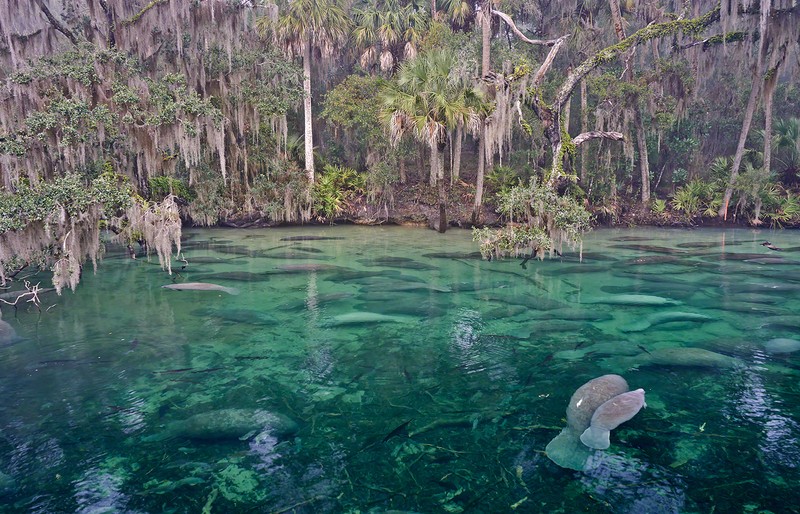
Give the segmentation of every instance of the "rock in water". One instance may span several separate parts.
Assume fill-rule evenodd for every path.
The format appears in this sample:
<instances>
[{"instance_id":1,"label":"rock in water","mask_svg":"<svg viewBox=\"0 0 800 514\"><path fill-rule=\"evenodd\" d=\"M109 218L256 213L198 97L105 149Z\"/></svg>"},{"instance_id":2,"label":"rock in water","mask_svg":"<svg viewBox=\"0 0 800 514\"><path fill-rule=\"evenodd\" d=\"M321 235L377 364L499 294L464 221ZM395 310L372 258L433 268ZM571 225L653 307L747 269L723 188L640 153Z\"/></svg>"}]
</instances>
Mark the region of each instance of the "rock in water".
<instances>
[{"instance_id":1,"label":"rock in water","mask_svg":"<svg viewBox=\"0 0 800 514\"><path fill-rule=\"evenodd\" d=\"M599 406L592 416L591 424L579 438L586 446L596 449L607 449L610 445L610 431L634 417L646 404L644 398L645 391L641 388L636 390L618 395Z\"/></svg>"},{"instance_id":2,"label":"rock in water","mask_svg":"<svg viewBox=\"0 0 800 514\"><path fill-rule=\"evenodd\" d=\"M608 374L591 380L577 389L570 399L567 409L567 427L548 444L545 451L548 457L559 466L578 471L582 470L588 458L591 454L591 450L581 443L580 436L590 425L593 414L598 407L607 401L629 390L628 385L623 377L613 374Z\"/></svg>"},{"instance_id":3,"label":"rock in water","mask_svg":"<svg viewBox=\"0 0 800 514\"><path fill-rule=\"evenodd\" d=\"M298 427L294 421L284 415L263 410L243 409L221 409L198 414L183 420L170 423L165 431L159 434L145 438L146 442L160 441L173 438L185 438L203 440L236 439L246 438L257 433L267 431L275 437L286 437L296 432Z\"/></svg>"},{"instance_id":4,"label":"rock in water","mask_svg":"<svg viewBox=\"0 0 800 514\"><path fill-rule=\"evenodd\" d=\"M207 291L218 291L227 293L233 295L239 295L239 290L235 288L232 288L210 283L196 282L185 282L187 283L171 284L162 286L162 288L174 290L184 290Z\"/></svg>"}]
</instances>

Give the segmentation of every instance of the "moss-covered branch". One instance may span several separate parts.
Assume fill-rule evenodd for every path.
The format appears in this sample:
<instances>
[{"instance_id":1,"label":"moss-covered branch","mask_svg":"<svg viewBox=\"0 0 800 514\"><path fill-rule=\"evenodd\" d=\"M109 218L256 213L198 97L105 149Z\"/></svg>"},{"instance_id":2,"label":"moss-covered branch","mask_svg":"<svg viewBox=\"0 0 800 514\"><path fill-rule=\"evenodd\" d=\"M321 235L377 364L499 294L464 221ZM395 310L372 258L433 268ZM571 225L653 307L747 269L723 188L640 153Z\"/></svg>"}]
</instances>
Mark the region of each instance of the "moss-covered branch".
<instances>
[{"instance_id":1,"label":"moss-covered branch","mask_svg":"<svg viewBox=\"0 0 800 514\"><path fill-rule=\"evenodd\" d=\"M166 2L168 0L152 0L140 11L129 19L122 22L123 25L130 25L135 23L148 11L152 8L158 5Z\"/></svg>"},{"instance_id":2,"label":"moss-covered branch","mask_svg":"<svg viewBox=\"0 0 800 514\"><path fill-rule=\"evenodd\" d=\"M718 3L715 8L700 17L692 19L678 19L646 26L618 43L605 48L586 60L570 73L559 90L553 103L553 109L559 111L564 106L575 88L582 78L598 66L612 61L620 55L634 47L651 40L672 35L680 32L684 34L697 35L709 26L718 21L720 16L720 7Z\"/></svg>"},{"instance_id":3,"label":"moss-covered branch","mask_svg":"<svg viewBox=\"0 0 800 514\"><path fill-rule=\"evenodd\" d=\"M750 33L743 31L734 31L725 33L713 35L713 36L678 47L679 50L683 50L702 45L702 50L705 51L720 44L724 44L744 41Z\"/></svg>"}]
</instances>

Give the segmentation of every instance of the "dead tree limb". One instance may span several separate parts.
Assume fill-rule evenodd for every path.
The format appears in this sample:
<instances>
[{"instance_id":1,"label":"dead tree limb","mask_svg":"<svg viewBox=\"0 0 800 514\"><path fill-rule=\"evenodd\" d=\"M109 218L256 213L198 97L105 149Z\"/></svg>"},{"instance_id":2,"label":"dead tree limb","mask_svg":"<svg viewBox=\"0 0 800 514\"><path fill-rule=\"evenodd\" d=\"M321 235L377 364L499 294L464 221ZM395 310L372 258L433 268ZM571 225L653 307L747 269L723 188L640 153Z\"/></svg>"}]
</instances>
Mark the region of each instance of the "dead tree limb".
<instances>
[{"instance_id":1,"label":"dead tree limb","mask_svg":"<svg viewBox=\"0 0 800 514\"><path fill-rule=\"evenodd\" d=\"M558 43L564 37L550 40L533 40L526 37L516 26L510 16L500 11L494 9L490 12L503 20L519 38L528 43L537 45L552 46Z\"/></svg>"},{"instance_id":2,"label":"dead tree limb","mask_svg":"<svg viewBox=\"0 0 800 514\"><path fill-rule=\"evenodd\" d=\"M624 138L623 134L619 132L609 131L588 131L580 134L573 138L572 142L577 146L589 140L596 139L607 139L617 141L623 140Z\"/></svg>"},{"instance_id":3,"label":"dead tree limb","mask_svg":"<svg viewBox=\"0 0 800 514\"><path fill-rule=\"evenodd\" d=\"M44 2L44 0L35 0L35 2L53 27L67 37L73 45L78 45L78 41L75 35L58 20L57 20Z\"/></svg>"}]
</instances>

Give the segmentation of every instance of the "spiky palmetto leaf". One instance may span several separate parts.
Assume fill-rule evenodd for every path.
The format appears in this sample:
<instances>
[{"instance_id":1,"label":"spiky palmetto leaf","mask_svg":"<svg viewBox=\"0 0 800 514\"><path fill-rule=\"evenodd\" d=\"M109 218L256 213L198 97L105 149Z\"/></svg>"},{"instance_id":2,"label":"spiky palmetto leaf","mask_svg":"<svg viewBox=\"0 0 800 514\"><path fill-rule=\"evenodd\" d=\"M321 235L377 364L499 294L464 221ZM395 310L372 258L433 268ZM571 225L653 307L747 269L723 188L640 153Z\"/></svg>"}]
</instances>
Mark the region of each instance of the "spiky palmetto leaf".
<instances>
[{"instance_id":1,"label":"spiky palmetto leaf","mask_svg":"<svg viewBox=\"0 0 800 514\"><path fill-rule=\"evenodd\" d=\"M383 116L396 143L404 133L412 133L417 140L429 143L444 143L448 132L460 123L474 128L479 122L478 117L483 99L481 94L466 80L451 73L456 64L454 55L442 50L429 52L401 65L395 83L387 85L382 92Z\"/></svg>"}]
</instances>

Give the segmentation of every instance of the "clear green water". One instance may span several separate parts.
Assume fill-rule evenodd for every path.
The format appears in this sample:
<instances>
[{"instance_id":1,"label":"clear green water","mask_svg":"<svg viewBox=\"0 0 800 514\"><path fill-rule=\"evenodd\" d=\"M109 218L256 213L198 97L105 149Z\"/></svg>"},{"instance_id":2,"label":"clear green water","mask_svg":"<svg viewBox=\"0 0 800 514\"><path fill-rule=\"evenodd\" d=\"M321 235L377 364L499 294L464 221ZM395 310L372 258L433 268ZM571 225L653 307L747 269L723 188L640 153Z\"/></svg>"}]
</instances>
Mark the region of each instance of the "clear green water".
<instances>
[{"instance_id":1,"label":"clear green water","mask_svg":"<svg viewBox=\"0 0 800 514\"><path fill-rule=\"evenodd\" d=\"M174 291L161 288L171 280L155 263L125 259L122 249L111 247L96 276L87 271L77 292L43 299L47 312L2 310L21 340L0 348L0 512L217 512L622 512L797 512L800 475L800 351L780 353L764 343L774 338L800 340L800 233L738 230L598 230L587 236L583 263L574 251L546 262L480 261L468 232L454 230L442 235L422 229L337 227L258 230L190 230L184 234L188 264L179 281L204 281L238 289L238 296L216 291ZM586 381L607 373L621 373L632 388L645 388L648 408L612 432L610 449L596 453L584 472L560 468L543 451L565 424L565 410L571 394ZM287 416L298 424L295 434L278 437L271 432L200 441L176 432L174 423L204 412L212 417L233 408L267 411ZM730 368L699 362L652 362L659 352L676 347L710 350L724 357ZM613 305L623 293L673 299L674 306ZM668 322L652 315L667 312L702 314L710 319ZM280 241L299 234L341 239ZM758 245L767 238L786 251L776 253ZM390 317L357 323L354 314ZM315 263L314 271L285 267Z\"/></svg>"}]
</instances>

